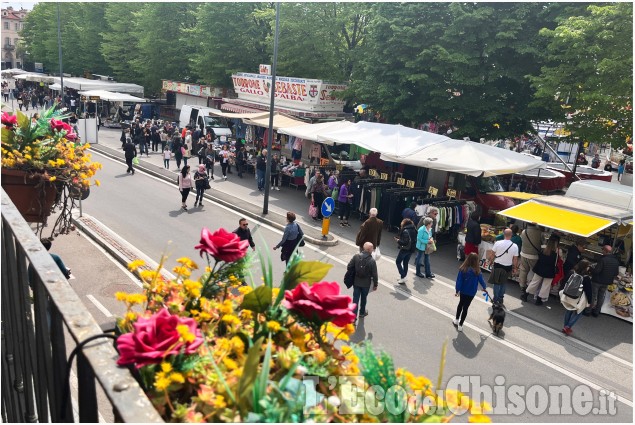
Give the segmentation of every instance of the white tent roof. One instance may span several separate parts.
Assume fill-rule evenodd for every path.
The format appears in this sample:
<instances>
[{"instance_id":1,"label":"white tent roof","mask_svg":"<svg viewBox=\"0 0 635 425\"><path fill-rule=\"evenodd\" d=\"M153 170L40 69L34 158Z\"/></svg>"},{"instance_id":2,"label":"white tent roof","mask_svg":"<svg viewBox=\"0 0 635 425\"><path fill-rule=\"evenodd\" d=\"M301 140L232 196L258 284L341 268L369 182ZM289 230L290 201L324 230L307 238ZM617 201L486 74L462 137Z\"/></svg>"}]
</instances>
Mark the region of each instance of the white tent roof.
<instances>
[{"instance_id":1,"label":"white tent roof","mask_svg":"<svg viewBox=\"0 0 635 425\"><path fill-rule=\"evenodd\" d=\"M414 153L428 146L447 141L453 140L445 136L397 125L366 122L359 122L350 126L337 130L325 132L317 135L317 141L323 142L327 144L353 144L369 150L399 157L404 157Z\"/></svg>"},{"instance_id":2,"label":"white tent roof","mask_svg":"<svg viewBox=\"0 0 635 425\"><path fill-rule=\"evenodd\" d=\"M273 129L277 130L284 127L304 126L309 125L308 123L285 116L278 113L274 113L273 122ZM246 124L259 126L262 127L269 127L269 113L266 113L266 115L253 118L254 119L245 119L243 120Z\"/></svg>"},{"instance_id":3,"label":"white tent roof","mask_svg":"<svg viewBox=\"0 0 635 425\"><path fill-rule=\"evenodd\" d=\"M146 102L145 99L133 96L126 93L122 93L112 92L104 90L90 90L88 91L80 91L78 94L88 96L99 96L101 100L113 101L140 102Z\"/></svg>"},{"instance_id":4,"label":"white tent roof","mask_svg":"<svg viewBox=\"0 0 635 425\"><path fill-rule=\"evenodd\" d=\"M318 141L318 134L339 130L341 130L354 125L354 123L347 121L335 121L333 122L327 122L312 124L301 126L287 127L279 128L278 132L310 141ZM333 143L329 141L325 141L322 143L332 145Z\"/></svg>"},{"instance_id":5,"label":"white tent roof","mask_svg":"<svg viewBox=\"0 0 635 425\"><path fill-rule=\"evenodd\" d=\"M450 139L448 141L428 146L416 152L406 156L397 156L382 152L381 159L411 165L444 171L455 172L473 176L481 176L485 177L516 173L522 171L546 167L546 163L540 160L508 150L473 142Z\"/></svg>"},{"instance_id":6,"label":"white tent roof","mask_svg":"<svg viewBox=\"0 0 635 425\"><path fill-rule=\"evenodd\" d=\"M22 79L27 81L38 82L51 83L54 81L54 77L40 73L35 73L27 72L21 74L14 77L16 79Z\"/></svg>"},{"instance_id":7,"label":"white tent roof","mask_svg":"<svg viewBox=\"0 0 635 425\"><path fill-rule=\"evenodd\" d=\"M5 75L14 75L28 73L25 70L17 68L12 68L10 69L1 70L0 73L0 74Z\"/></svg>"},{"instance_id":8,"label":"white tent roof","mask_svg":"<svg viewBox=\"0 0 635 425\"><path fill-rule=\"evenodd\" d=\"M143 96L144 89L141 85L126 83L120 83L101 80L93 80L76 77L71 77L69 78L64 78L64 87L71 88L77 90L105 90L115 92L129 93L136 94ZM54 81L59 85L50 88L59 90L60 78L58 77L54 77Z\"/></svg>"}]
</instances>

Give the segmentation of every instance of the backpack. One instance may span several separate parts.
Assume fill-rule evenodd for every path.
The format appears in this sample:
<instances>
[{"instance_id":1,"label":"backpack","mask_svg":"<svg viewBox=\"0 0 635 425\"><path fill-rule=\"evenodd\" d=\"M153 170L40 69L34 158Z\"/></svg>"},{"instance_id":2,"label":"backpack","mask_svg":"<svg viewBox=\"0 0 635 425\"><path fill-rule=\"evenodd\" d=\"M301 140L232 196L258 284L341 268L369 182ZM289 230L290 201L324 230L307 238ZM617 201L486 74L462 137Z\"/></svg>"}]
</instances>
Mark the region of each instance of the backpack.
<instances>
[{"instance_id":1,"label":"backpack","mask_svg":"<svg viewBox=\"0 0 635 425\"><path fill-rule=\"evenodd\" d=\"M405 245L398 247L401 249L402 249L406 251L411 251L412 246L413 242L412 238L408 230L407 229L403 229L403 232L407 238L407 241Z\"/></svg>"},{"instance_id":2,"label":"backpack","mask_svg":"<svg viewBox=\"0 0 635 425\"><path fill-rule=\"evenodd\" d=\"M583 276L574 272L573 272L565 284L563 291L564 295L573 299L577 299L581 296L584 291L583 282Z\"/></svg>"},{"instance_id":3,"label":"backpack","mask_svg":"<svg viewBox=\"0 0 635 425\"><path fill-rule=\"evenodd\" d=\"M368 259L362 259L360 255L360 260L356 263L355 272L355 276L361 278L365 278L369 276L370 276L371 271L369 270L371 269L370 262ZM368 257L371 258L373 257Z\"/></svg>"}]
</instances>

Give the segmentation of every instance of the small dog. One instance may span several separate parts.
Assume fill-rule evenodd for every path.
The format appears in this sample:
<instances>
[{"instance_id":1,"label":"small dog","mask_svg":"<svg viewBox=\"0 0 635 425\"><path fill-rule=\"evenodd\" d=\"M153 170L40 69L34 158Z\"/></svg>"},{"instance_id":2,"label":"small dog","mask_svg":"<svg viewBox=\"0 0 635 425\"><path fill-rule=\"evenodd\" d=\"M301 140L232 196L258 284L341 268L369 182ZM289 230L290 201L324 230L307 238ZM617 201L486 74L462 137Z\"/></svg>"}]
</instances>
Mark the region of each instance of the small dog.
<instances>
[{"instance_id":1,"label":"small dog","mask_svg":"<svg viewBox=\"0 0 635 425\"><path fill-rule=\"evenodd\" d=\"M488 320L492 329L493 333L497 336L499 336L499 332L502 330L504 324L506 313L502 304L497 302L492 305L492 312Z\"/></svg>"}]
</instances>

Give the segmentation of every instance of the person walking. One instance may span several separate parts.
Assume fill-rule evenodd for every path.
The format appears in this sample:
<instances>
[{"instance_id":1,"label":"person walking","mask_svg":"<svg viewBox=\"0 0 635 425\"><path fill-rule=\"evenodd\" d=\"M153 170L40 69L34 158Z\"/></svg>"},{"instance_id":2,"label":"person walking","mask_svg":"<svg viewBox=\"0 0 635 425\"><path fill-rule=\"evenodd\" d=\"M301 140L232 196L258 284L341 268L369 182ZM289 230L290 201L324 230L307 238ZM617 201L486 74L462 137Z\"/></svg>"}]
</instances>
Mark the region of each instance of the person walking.
<instances>
[{"instance_id":1,"label":"person walking","mask_svg":"<svg viewBox=\"0 0 635 425\"><path fill-rule=\"evenodd\" d=\"M338 196L340 227L346 227L344 226L350 227L348 221L350 213L350 208L353 196L349 191L351 183L351 179L347 179L343 185L340 188Z\"/></svg>"},{"instance_id":2,"label":"person walking","mask_svg":"<svg viewBox=\"0 0 635 425\"><path fill-rule=\"evenodd\" d=\"M526 292L528 284L528 275L535 265L539 257L540 248L542 244L542 231L535 225L528 223L526 229L522 231L521 235L522 245L520 251L519 282L521 293L521 300Z\"/></svg>"},{"instance_id":3,"label":"person walking","mask_svg":"<svg viewBox=\"0 0 635 425\"><path fill-rule=\"evenodd\" d=\"M163 151L163 158L164 168L168 170L169 170L169 162L171 158L172 154L168 148L164 146Z\"/></svg>"},{"instance_id":4,"label":"person walking","mask_svg":"<svg viewBox=\"0 0 635 425\"><path fill-rule=\"evenodd\" d=\"M286 213L287 222L282 239L273 249L274 251L281 247L281 261L285 261L287 265L292 255L296 248L301 242L304 235L298 223L296 223L296 214L290 211Z\"/></svg>"},{"instance_id":5,"label":"person walking","mask_svg":"<svg viewBox=\"0 0 635 425\"><path fill-rule=\"evenodd\" d=\"M214 173L215 157L215 153L213 148L210 143L206 148L206 154L204 163L206 167L208 177L210 177L212 181L213 179L214 181Z\"/></svg>"},{"instance_id":6,"label":"person walking","mask_svg":"<svg viewBox=\"0 0 635 425\"><path fill-rule=\"evenodd\" d=\"M411 219L403 219L401 223L399 234L395 239L399 248L399 252L395 262L401 278L396 282L399 284L405 284L406 278L408 271L408 266L412 253L416 250L417 233Z\"/></svg>"},{"instance_id":7,"label":"person walking","mask_svg":"<svg viewBox=\"0 0 635 425\"><path fill-rule=\"evenodd\" d=\"M126 163L128 167L127 170L127 174L131 172L133 176L135 172L133 165L133 160L137 155L137 151L135 146L130 137L128 137L125 144L124 143L123 150L124 150Z\"/></svg>"},{"instance_id":8,"label":"person walking","mask_svg":"<svg viewBox=\"0 0 635 425\"><path fill-rule=\"evenodd\" d=\"M378 278L377 265L372 256L374 245L367 241L362 247L362 252L354 255L349 262L347 266L347 270L355 269L355 276L353 286L353 302L355 305L354 313L357 321L359 311L359 318L365 318L368 314L368 310L366 310L367 298L372 286L372 290L376 291L378 287Z\"/></svg>"},{"instance_id":9,"label":"person walking","mask_svg":"<svg viewBox=\"0 0 635 425\"><path fill-rule=\"evenodd\" d=\"M417 254L415 263L416 269L416 277L433 279L436 276L431 272L430 259L429 261L430 254L425 252L428 244L434 241L431 228L432 227L433 219L429 217L425 217L424 222L424 226L420 227L417 232L416 245ZM421 274L421 260L423 256L424 261L425 275Z\"/></svg>"},{"instance_id":10,"label":"person walking","mask_svg":"<svg viewBox=\"0 0 635 425\"><path fill-rule=\"evenodd\" d=\"M547 242L546 246L542 251L536 264L533 269L534 273L532 280L530 281L525 294L520 298L524 301L528 301L528 294L534 295L535 305L541 305L548 300L552 282L557 272L558 250L559 237L552 235Z\"/></svg>"},{"instance_id":11,"label":"person walking","mask_svg":"<svg viewBox=\"0 0 635 425\"><path fill-rule=\"evenodd\" d=\"M338 178L339 172L336 170L330 173L330 176L327 183L329 192L332 195L335 188L339 186L338 182L339 182Z\"/></svg>"},{"instance_id":12,"label":"person walking","mask_svg":"<svg viewBox=\"0 0 635 425\"><path fill-rule=\"evenodd\" d=\"M620 181L625 171L625 159L621 159L619 162L617 170L617 180Z\"/></svg>"},{"instance_id":13,"label":"person walking","mask_svg":"<svg viewBox=\"0 0 635 425\"><path fill-rule=\"evenodd\" d=\"M192 181L190 174L190 166L184 165L177 177L179 190L181 193L182 210L187 211L187 207L186 203L189 193L193 186Z\"/></svg>"},{"instance_id":14,"label":"person walking","mask_svg":"<svg viewBox=\"0 0 635 425\"><path fill-rule=\"evenodd\" d=\"M481 228L479 222L480 218L480 214L475 210L470 216L466 225L465 248L465 255L467 256L471 253L476 253L478 256L478 248L481 242Z\"/></svg>"},{"instance_id":15,"label":"person walking","mask_svg":"<svg viewBox=\"0 0 635 425\"><path fill-rule=\"evenodd\" d=\"M230 156L230 152L228 148L227 144L226 144L222 146L222 149L219 154L220 156L220 160L223 177L226 181L227 179L227 172L229 164Z\"/></svg>"},{"instance_id":16,"label":"person walking","mask_svg":"<svg viewBox=\"0 0 635 425\"><path fill-rule=\"evenodd\" d=\"M424 225L424 221L426 217L429 217L433 220L433 223L431 229L432 233L432 237L435 238L436 237L437 219L439 211L436 207L429 207L427 211L426 215L427 216L420 219L416 227L417 230Z\"/></svg>"},{"instance_id":17,"label":"person walking","mask_svg":"<svg viewBox=\"0 0 635 425\"><path fill-rule=\"evenodd\" d=\"M166 148L168 145L169 136L165 130L161 129L160 131L159 129L159 135L161 147L161 151L163 152Z\"/></svg>"},{"instance_id":18,"label":"person walking","mask_svg":"<svg viewBox=\"0 0 635 425\"><path fill-rule=\"evenodd\" d=\"M185 166L187 166L188 162L188 161L191 157L191 147L187 143L183 143L181 150L182 154L183 161Z\"/></svg>"},{"instance_id":19,"label":"person walking","mask_svg":"<svg viewBox=\"0 0 635 425\"><path fill-rule=\"evenodd\" d=\"M175 160L176 162L177 168L180 172L181 168L181 164L183 157L183 149L182 139L177 135L176 134L172 141L172 146L171 151L174 155Z\"/></svg>"},{"instance_id":20,"label":"person walking","mask_svg":"<svg viewBox=\"0 0 635 425\"><path fill-rule=\"evenodd\" d=\"M238 235L241 241L246 240L250 243L249 244L253 251L255 251L255 243L251 234L251 232L248 226L249 226L248 220L245 218L241 218L239 221L239 227L232 232Z\"/></svg>"},{"instance_id":21,"label":"person walking","mask_svg":"<svg viewBox=\"0 0 635 425\"><path fill-rule=\"evenodd\" d=\"M279 185L280 187L279 178L280 166L280 162L278 154L274 154L271 163L270 171L271 181L271 190L275 190L280 191Z\"/></svg>"},{"instance_id":22,"label":"person walking","mask_svg":"<svg viewBox=\"0 0 635 425\"><path fill-rule=\"evenodd\" d=\"M460 266L455 285L455 297L461 297L457 309L455 318L453 322L459 332L462 332L464 323L470 306L476 294L479 284L485 292L487 289L480 267L479 257L477 253L472 252L466 256L466 258L462 265Z\"/></svg>"},{"instance_id":23,"label":"person walking","mask_svg":"<svg viewBox=\"0 0 635 425\"><path fill-rule=\"evenodd\" d=\"M266 160L267 150L263 149L261 153L258 157L256 163L256 171L257 185L259 192L264 190L265 181L266 165Z\"/></svg>"},{"instance_id":24,"label":"person walking","mask_svg":"<svg viewBox=\"0 0 635 425\"><path fill-rule=\"evenodd\" d=\"M204 194L206 188L208 183L207 177L206 168L204 164L199 164L197 170L194 175L194 180L196 191L196 195L194 207L198 206L202 208L202 201Z\"/></svg>"},{"instance_id":25,"label":"person walking","mask_svg":"<svg viewBox=\"0 0 635 425\"><path fill-rule=\"evenodd\" d=\"M614 279L619 273L619 260L613 255L611 246L605 245L602 249L602 256L595 266L592 273L592 299L590 309L593 317L598 317L604 303L604 299L607 291L607 286L613 283Z\"/></svg>"},{"instance_id":26,"label":"person walking","mask_svg":"<svg viewBox=\"0 0 635 425\"><path fill-rule=\"evenodd\" d=\"M372 207L369 211L369 218L361 225L356 238L356 244L359 248L361 253L363 252L365 243L369 242L377 249L380 245L382 232L383 230L383 221L377 218L378 210Z\"/></svg>"},{"instance_id":27,"label":"person walking","mask_svg":"<svg viewBox=\"0 0 635 425\"><path fill-rule=\"evenodd\" d=\"M564 316L564 325L562 332L569 336L573 333L572 328L577 322L583 314L585 308L577 309L577 305L586 305L590 299L592 301L592 280L591 275L592 269L588 260L582 260L577 263L573 269L574 272L582 276L583 293L579 295L582 297L586 297L586 303L577 300L576 305L568 305L563 304L567 310Z\"/></svg>"},{"instance_id":28,"label":"person walking","mask_svg":"<svg viewBox=\"0 0 635 425\"><path fill-rule=\"evenodd\" d=\"M312 189L312 195L311 199L317 210L317 216L312 218L315 221L322 220L323 218L321 210L321 207L324 200L328 195L326 191L326 186L323 177L320 173L316 179Z\"/></svg>"},{"instance_id":29,"label":"person walking","mask_svg":"<svg viewBox=\"0 0 635 425\"><path fill-rule=\"evenodd\" d=\"M518 246L511 241L512 232L511 229L505 229L504 233L505 239L494 243L492 250L488 250L487 256L489 260L493 265L488 282L493 285L494 293L493 302L503 305L503 301L506 288L506 283L510 273L513 273L517 268L518 258L517 260L518 250Z\"/></svg>"}]
</instances>

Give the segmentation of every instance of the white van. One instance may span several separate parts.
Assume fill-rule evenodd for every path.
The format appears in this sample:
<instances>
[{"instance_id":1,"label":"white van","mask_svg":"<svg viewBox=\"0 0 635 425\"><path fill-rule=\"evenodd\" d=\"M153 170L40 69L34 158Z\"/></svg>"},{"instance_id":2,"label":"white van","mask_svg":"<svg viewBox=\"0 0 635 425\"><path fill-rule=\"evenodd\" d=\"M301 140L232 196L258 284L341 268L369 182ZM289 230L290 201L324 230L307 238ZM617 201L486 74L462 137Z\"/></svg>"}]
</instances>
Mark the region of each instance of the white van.
<instances>
[{"instance_id":1,"label":"white van","mask_svg":"<svg viewBox=\"0 0 635 425\"><path fill-rule=\"evenodd\" d=\"M633 210L633 192L631 187L619 185L615 183L597 180L581 180L583 181L572 182L566 192L565 197L571 197L601 204L624 210Z\"/></svg>"},{"instance_id":2,"label":"white van","mask_svg":"<svg viewBox=\"0 0 635 425\"><path fill-rule=\"evenodd\" d=\"M227 126L223 124L220 118L209 113L221 112L216 109L194 105L183 105L181 109L179 120L179 128L185 128L188 124L193 128L199 128L205 136L210 130L213 130L216 137L222 140L232 135L231 131Z\"/></svg>"}]
</instances>

